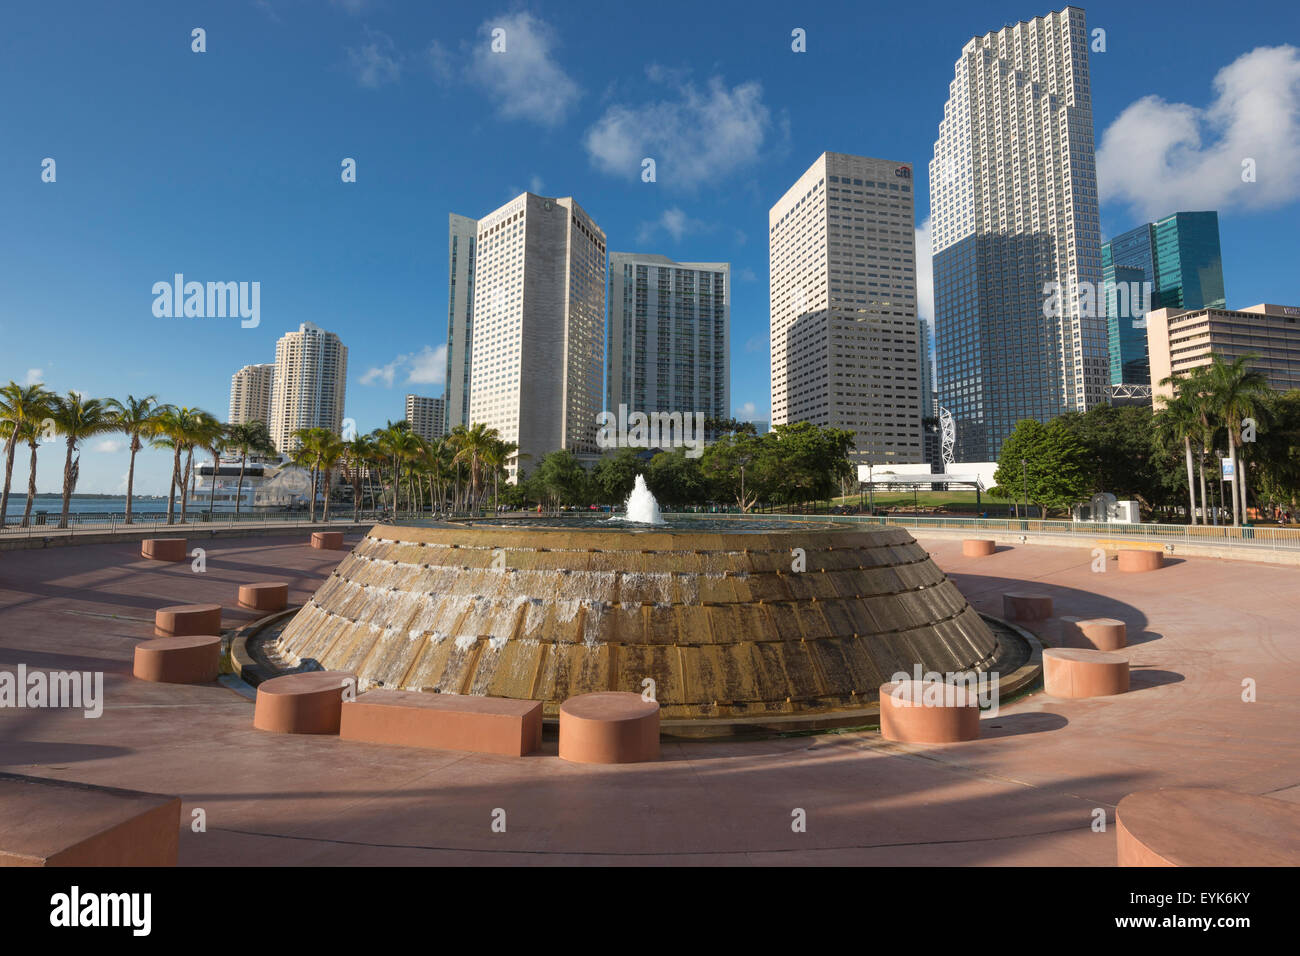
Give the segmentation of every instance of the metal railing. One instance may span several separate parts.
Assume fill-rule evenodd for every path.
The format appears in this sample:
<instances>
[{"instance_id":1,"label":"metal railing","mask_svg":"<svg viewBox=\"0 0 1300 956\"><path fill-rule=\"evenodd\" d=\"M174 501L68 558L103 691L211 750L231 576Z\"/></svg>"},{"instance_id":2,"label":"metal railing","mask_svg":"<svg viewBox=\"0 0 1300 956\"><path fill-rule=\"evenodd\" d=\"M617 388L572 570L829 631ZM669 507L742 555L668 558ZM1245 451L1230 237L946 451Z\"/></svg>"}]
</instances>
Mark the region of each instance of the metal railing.
<instances>
[{"instance_id":1,"label":"metal railing","mask_svg":"<svg viewBox=\"0 0 1300 956\"><path fill-rule=\"evenodd\" d=\"M1300 528L1249 526L1200 526L1149 523L1133 524L1016 518L985 518L842 515L783 515L781 520L805 520L810 522L901 526L923 531L927 529L996 532L1042 536L1068 536L1113 541L1118 544L1142 542L1280 550L1300 550ZM719 514L708 515L709 519L728 520L763 519L764 515ZM664 518L694 518L693 514L670 514Z\"/></svg>"},{"instance_id":2,"label":"metal railing","mask_svg":"<svg viewBox=\"0 0 1300 956\"><path fill-rule=\"evenodd\" d=\"M98 513L69 513L66 526L61 527L61 513L32 514L27 527L20 526L21 516L11 515L0 531L0 537L61 537L82 534L96 534L173 529L216 530L238 527L259 528L289 528L330 526L355 523L351 509L332 510L328 524L319 510L314 524L307 512L265 513L224 513L190 512L182 522L178 509L173 524L168 525L166 512L133 512L131 524L126 524L124 512ZM380 520L378 511L360 512L356 521L373 522Z\"/></svg>"}]
</instances>

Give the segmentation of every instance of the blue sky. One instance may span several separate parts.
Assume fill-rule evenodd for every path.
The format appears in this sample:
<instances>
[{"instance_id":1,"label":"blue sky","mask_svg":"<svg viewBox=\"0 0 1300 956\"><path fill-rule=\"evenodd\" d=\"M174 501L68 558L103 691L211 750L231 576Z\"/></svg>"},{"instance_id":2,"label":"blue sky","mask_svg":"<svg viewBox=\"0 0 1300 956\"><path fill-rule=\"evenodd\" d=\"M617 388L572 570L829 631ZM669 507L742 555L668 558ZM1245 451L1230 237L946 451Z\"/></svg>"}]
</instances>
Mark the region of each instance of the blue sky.
<instances>
[{"instance_id":1,"label":"blue sky","mask_svg":"<svg viewBox=\"0 0 1300 956\"><path fill-rule=\"evenodd\" d=\"M606 231L610 249L733 263L732 396L739 417L766 417L768 407L766 211L824 149L914 163L920 228L929 214L926 170L959 49L968 38L1055 9L1045 2L909 3L886 15L878 4L847 3L565 3L453 5L375 0L229 0L221 2L10 2L0 18L0 380L38 378L52 389L100 395L152 394L226 415L230 375L244 364L272 361L277 336L309 320L338 333L350 349L347 412L363 431L402 416L405 392L440 395L447 298L447 212L480 217L524 189L577 199ZM1106 29L1106 51L1090 55L1104 237L1176 209L1219 208L1228 305L1300 301L1294 224L1300 183L1300 53L1300 18L1293 3L1108 3L1087 4L1089 28ZM244 330L236 319L155 318L151 287L178 272L193 280L261 282L261 325ZM124 491L124 441L88 442L78 491ZM168 462L148 452L139 461L138 491L165 493ZM37 478L40 491L58 490L63 454L47 446ZM1257 181L1242 184L1236 170L1244 156L1256 159ZM641 157L657 157L657 183L641 182ZM505 28L506 54L491 54L491 30ZM357 160L357 183L340 181L343 158ZM807 53L791 52L793 29L806 30ZM206 53L190 50L195 27L206 30ZM56 160L56 182L40 181L45 157Z\"/></svg>"}]
</instances>

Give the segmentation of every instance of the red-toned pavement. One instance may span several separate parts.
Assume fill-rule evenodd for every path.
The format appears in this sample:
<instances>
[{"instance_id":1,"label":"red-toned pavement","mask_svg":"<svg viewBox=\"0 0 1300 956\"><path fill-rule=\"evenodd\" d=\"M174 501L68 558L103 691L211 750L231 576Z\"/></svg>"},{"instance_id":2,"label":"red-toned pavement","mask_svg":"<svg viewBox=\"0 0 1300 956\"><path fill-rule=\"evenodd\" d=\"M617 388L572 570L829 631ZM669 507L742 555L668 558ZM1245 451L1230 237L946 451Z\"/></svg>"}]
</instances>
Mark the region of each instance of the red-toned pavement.
<instances>
[{"instance_id":1,"label":"red-toned pavement","mask_svg":"<svg viewBox=\"0 0 1300 956\"><path fill-rule=\"evenodd\" d=\"M376 864L985 864L1115 865L1114 807L1127 793L1164 786L1216 787L1300 802L1300 703L1293 691L1300 679L1300 592L1296 568L1195 558L1171 560L1150 574L1093 573L1088 550L1020 545L983 558L964 558L959 539L920 539L978 609L1000 615L1004 590L1028 590L1052 595L1056 615L1117 618L1127 624L1133 688L1125 695L1089 700L1057 700L1038 693L983 718L978 741L934 746L887 743L874 732L721 743L664 741L660 762L621 765L576 765L559 760L553 737L533 756L517 758L383 746L324 737L264 734L252 728L253 702L225 687L150 684L130 678L133 645L152 636L153 609L167 604L221 602L226 628L253 618L234 603L238 583L267 579L288 581L291 603L301 603L347 552L312 550L300 535L190 542L208 549L206 571L141 559L135 542L0 553L0 669L104 670L104 716L86 720L80 711L0 708L0 770L182 796L181 865ZM1093 808L1106 810L1108 833L1092 832ZM188 829L194 809L206 811L206 833ZM1241 701L1245 679L1256 681L1256 703ZM1053 643L1058 621L1032 625ZM797 809L806 813L806 832L793 832ZM505 833L492 830L498 808L506 814Z\"/></svg>"}]
</instances>

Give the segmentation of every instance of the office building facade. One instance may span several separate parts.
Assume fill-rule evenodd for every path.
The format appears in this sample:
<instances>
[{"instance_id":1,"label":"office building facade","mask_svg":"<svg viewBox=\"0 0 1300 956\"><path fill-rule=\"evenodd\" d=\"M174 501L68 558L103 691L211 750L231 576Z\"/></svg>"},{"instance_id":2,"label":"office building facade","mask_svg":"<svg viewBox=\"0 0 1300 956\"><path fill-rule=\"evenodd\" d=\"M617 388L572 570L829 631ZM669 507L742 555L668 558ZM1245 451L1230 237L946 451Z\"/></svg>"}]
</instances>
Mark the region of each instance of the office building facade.
<instances>
[{"instance_id":1,"label":"office building facade","mask_svg":"<svg viewBox=\"0 0 1300 956\"><path fill-rule=\"evenodd\" d=\"M232 376L228 415L227 420L229 424L242 424L258 420L269 423L275 364L258 364L245 366Z\"/></svg>"},{"instance_id":2,"label":"office building facade","mask_svg":"<svg viewBox=\"0 0 1300 956\"><path fill-rule=\"evenodd\" d=\"M1020 419L1048 420L1067 411L1083 411L1106 400L1109 364L1104 311L1085 290L1100 291L1101 256L1088 59L1088 34L1083 10L1068 8L969 40L957 62L930 166L931 226L934 279L937 399L954 415L957 460L995 461L1006 438Z\"/></svg>"},{"instance_id":3,"label":"office building facade","mask_svg":"<svg viewBox=\"0 0 1300 956\"><path fill-rule=\"evenodd\" d=\"M1179 212L1128 231L1103 244L1102 257L1111 384L1152 385L1149 367L1145 318L1150 309L1170 308L1188 311L1225 308L1226 303L1217 213L1213 211Z\"/></svg>"},{"instance_id":4,"label":"office building facade","mask_svg":"<svg viewBox=\"0 0 1300 956\"><path fill-rule=\"evenodd\" d=\"M446 432L459 425L469 426L470 394L472 359L474 274L478 220L453 213L449 215L449 294L445 392Z\"/></svg>"},{"instance_id":5,"label":"office building facade","mask_svg":"<svg viewBox=\"0 0 1300 956\"><path fill-rule=\"evenodd\" d=\"M324 330L312 323L302 323L297 332L287 333L277 341L275 370L269 426L273 442L281 454L290 454L301 445L292 434L299 429L321 427L337 434L341 432L346 391L347 349L336 334Z\"/></svg>"},{"instance_id":6,"label":"office building facade","mask_svg":"<svg viewBox=\"0 0 1300 956\"><path fill-rule=\"evenodd\" d=\"M728 263L678 263L661 255L614 253L610 256L608 349L606 407L616 414L620 405L626 405L629 411L703 414L706 420L730 418L730 267Z\"/></svg>"},{"instance_id":7,"label":"office building facade","mask_svg":"<svg viewBox=\"0 0 1300 956\"><path fill-rule=\"evenodd\" d=\"M1248 355L1254 356L1249 365L1263 375L1272 389L1284 391L1300 388L1300 306L1258 304L1239 310L1212 308L1181 310L1173 308L1152 309L1147 315L1146 325L1153 398L1156 405L1172 396L1174 387L1160 384L1167 378L1184 376L1199 367L1210 364L1212 354L1229 361Z\"/></svg>"},{"instance_id":8,"label":"office building facade","mask_svg":"<svg viewBox=\"0 0 1300 956\"><path fill-rule=\"evenodd\" d=\"M804 421L855 432L855 464L917 463L923 459L920 333L916 310L914 209L911 165L902 162L824 152L769 212L771 393L772 426Z\"/></svg>"},{"instance_id":9,"label":"office building facade","mask_svg":"<svg viewBox=\"0 0 1300 956\"><path fill-rule=\"evenodd\" d=\"M446 404L444 398L419 396L412 394L407 394L405 402L405 417L413 433L429 441L437 440L447 433L445 417Z\"/></svg>"},{"instance_id":10,"label":"office building facade","mask_svg":"<svg viewBox=\"0 0 1300 956\"><path fill-rule=\"evenodd\" d=\"M604 233L571 197L551 198L524 193L477 222L475 253L470 401L470 421L496 428L503 440L519 444L519 458L507 468L513 481L520 465L531 472L549 452L566 449L588 460L597 456L597 417L602 409L605 346L606 242Z\"/></svg>"}]
</instances>

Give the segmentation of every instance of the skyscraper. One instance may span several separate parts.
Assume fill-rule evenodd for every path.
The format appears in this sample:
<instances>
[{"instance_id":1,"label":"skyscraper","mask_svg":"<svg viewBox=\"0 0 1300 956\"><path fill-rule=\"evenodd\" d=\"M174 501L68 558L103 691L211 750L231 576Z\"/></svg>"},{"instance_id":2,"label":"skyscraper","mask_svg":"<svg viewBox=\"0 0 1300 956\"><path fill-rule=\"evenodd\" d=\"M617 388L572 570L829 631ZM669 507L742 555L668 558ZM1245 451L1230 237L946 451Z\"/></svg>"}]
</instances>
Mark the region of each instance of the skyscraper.
<instances>
[{"instance_id":1,"label":"skyscraper","mask_svg":"<svg viewBox=\"0 0 1300 956\"><path fill-rule=\"evenodd\" d=\"M269 420L275 364L258 364L245 366L232 376L228 416L227 421L231 424L242 424L257 420L265 422Z\"/></svg>"},{"instance_id":2,"label":"skyscraper","mask_svg":"<svg viewBox=\"0 0 1300 956\"><path fill-rule=\"evenodd\" d=\"M497 428L503 440L520 445L520 462L530 471L549 453L563 448L582 456L597 456L596 419L601 410L604 363L606 240L603 232L571 197L554 199L525 193L478 221L475 248L470 405L470 421ZM507 468L512 480L517 476L517 461Z\"/></svg>"},{"instance_id":3,"label":"skyscraper","mask_svg":"<svg viewBox=\"0 0 1300 956\"><path fill-rule=\"evenodd\" d=\"M413 433L431 441L439 438L446 434L445 421L445 402L443 398L429 397L407 394L405 402L405 417Z\"/></svg>"},{"instance_id":4,"label":"skyscraper","mask_svg":"<svg viewBox=\"0 0 1300 956\"><path fill-rule=\"evenodd\" d=\"M1110 364L1110 383L1151 385L1145 317L1148 311L1163 308L1193 311L1205 308L1223 309L1226 303L1216 211L1179 212L1124 233L1103 244L1102 257Z\"/></svg>"},{"instance_id":5,"label":"skyscraper","mask_svg":"<svg viewBox=\"0 0 1300 956\"><path fill-rule=\"evenodd\" d=\"M610 260L609 338L606 407L615 413L621 403L631 411L701 413L708 419L730 418L729 370L730 270L729 263L678 263L659 254L611 253Z\"/></svg>"},{"instance_id":6,"label":"skyscraper","mask_svg":"<svg viewBox=\"0 0 1300 956\"><path fill-rule=\"evenodd\" d=\"M325 331L312 323L302 323L297 332L287 333L277 341L275 371L269 424L272 440L282 454L292 453L301 444L292 437L295 430L321 426L337 433L341 431L346 388L347 350L336 334Z\"/></svg>"},{"instance_id":7,"label":"skyscraper","mask_svg":"<svg viewBox=\"0 0 1300 956\"><path fill-rule=\"evenodd\" d=\"M449 215L449 291L448 324L445 388L446 428L448 432L458 425L469 425L470 390L475 249L478 225L476 220L453 213Z\"/></svg>"},{"instance_id":8,"label":"skyscraper","mask_svg":"<svg viewBox=\"0 0 1300 956\"><path fill-rule=\"evenodd\" d=\"M931 216L938 402L952 412L956 430L955 458L964 461L996 460L1003 442L1020 419L1048 420L1069 410L1083 411L1105 400L1108 358L1104 311L1100 302L1101 258L1086 24L1083 10L1068 8L969 40L957 62L930 167Z\"/></svg>"},{"instance_id":9,"label":"skyscraper","mask_svg":"<svg viewBox=\"0 0 1300 956\"><path fill-rule=\"evenodd\" d=\"M828 152L819 157L769 212L772 426L804 421L856 432L855 464L917 463L923 461L920 333L916 310L914 212L910 164Z\"/></svg>"}]
</instances>

